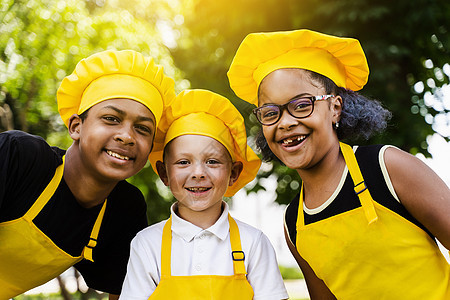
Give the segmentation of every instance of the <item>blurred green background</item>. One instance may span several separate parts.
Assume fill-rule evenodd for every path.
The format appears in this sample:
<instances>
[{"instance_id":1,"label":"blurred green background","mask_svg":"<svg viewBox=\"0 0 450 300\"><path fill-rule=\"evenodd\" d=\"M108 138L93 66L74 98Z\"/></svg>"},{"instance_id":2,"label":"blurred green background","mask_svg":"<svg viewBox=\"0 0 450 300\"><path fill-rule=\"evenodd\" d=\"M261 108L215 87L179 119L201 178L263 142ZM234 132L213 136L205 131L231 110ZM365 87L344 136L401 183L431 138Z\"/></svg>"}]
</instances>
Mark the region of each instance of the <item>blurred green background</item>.
<instances>
[{"instance_id":1,"label":"blurred green background","mask_svg":"<svg viewBox=\"0 0 450 300\"><path fill-rule=\"evenodd\" d=\"M368 141L356 141L360 144L371 143L393 144L414 154L421 153L427 156L427 136L437 133L449 141L450 133L439 128L450 124L450 104L440 88L448 86L450 77L450 2L445 0L263 0L108 0L0 0L0 131L16 129L39 135L47 139L52 144L66 149L71 142L57 111L55 94L61 80L72 72L77 62L93 53L107 49L132 49L153 57L160 64L164 66L166 74L175 79L177 92L187 88L206 88L228 97L244 115L250 144L259 128L254 117L249 117L252 107L236 97L229 87L226 73L236 50L243 38L250 32L285 30L307 28L335 35L359 38L366 53L371 72L368 83L362 91L365 95L380 100L394 115L385 133ZM172 198L150 166L129 180L142 190L147 199L149 223L153 223L167 218ZM266 166L258 175L256 182L247 189L248 194L264 188L260 180L274 174L278 182L276 202L288 204L297 192L300 180L295 172L274 162Z\"/></svg>"}]
</instances>

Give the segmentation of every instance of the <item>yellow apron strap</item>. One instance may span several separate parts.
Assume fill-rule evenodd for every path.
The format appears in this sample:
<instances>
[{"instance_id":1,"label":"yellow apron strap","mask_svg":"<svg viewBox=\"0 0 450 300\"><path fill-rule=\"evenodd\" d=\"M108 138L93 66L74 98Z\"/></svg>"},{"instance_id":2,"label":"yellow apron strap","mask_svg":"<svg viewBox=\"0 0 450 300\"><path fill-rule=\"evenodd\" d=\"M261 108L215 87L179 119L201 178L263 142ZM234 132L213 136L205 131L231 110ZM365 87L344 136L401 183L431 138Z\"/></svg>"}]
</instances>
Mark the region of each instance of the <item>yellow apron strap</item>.
<instances>
[{"instance_id":1,"label":"yellow apron strap","mask_svg":"<svg viewBox=\"0 0 450 300\"><path fill-rule=\"evenodd\" d=\"M247 274L244 262L245 258L245 254L242 250L239 229L234 219L228 214L229 225L230 229L230 241L231 245L232 255L234 270L235 275L242 274Z\"/></svg>"},{"instance_id":2,"label":"yellow apron strap","mask_svg":"<svg viewBox=\"0 0 450 300\"><path fill-rule=\"evenodd\" d=\"M301 190L299 198L299 202L297 220L296 225L297 231L300 227L301 229L304 225L304 221L303 206L303 181L302 183Z\"/></svg>"},{"instance_id":3,"label":"yellow apron strap","mask_svg":"<svg viewBox=\"0 0 450 300\"><path fill-rule=\"evenodd\" d=\"M24 220L25 219L29 221L32 221L52 197L58 187L63 175L65 159L65 156L62 157L63 163L58 166L52 179L36 201L24 216Z\"/></svg>"},{"instance_id":4,"label":"yellow apron strap","mask_svg":"<svg viewBox=\"0 0 450 300\"><path fill-rule=\"evenodd\" d=\"M92 262L93 262L92 252L94 247L97 245L97 240L99 232L103 218L105 210L106 209L107 199L105 199L101 210L98 215L92 231L90 237L90 239L88 245L84 247L83 253L83 257L88 260Z\"/></svg>"},{"instance_id":5,"label":"yellow apron strap","mask_svg":"<svg viewBox=\"0 0 450 300\"><path fill-rule=\"evenodd\" d=\"M373 204L373 200L363 178L354 153L352 148L348 145L340 142L341 151L342 151L346 164L348 168L354 184L354 189L359 198L369 224L375 222L378 218Z\"/></svg>"},{"instance_id":6,"label":"yellow apron strap","mask_svg":"<svg viewBox=\"0 0 450 300\"><path fill-rule=\"evenodd\" d=\"M163 229L162 239L161 254L161 278L166 277L170 277L171 275L171 251L172 233L171 228L172 222L172 218L170 217L167 221Z\"/></svg>"}]
</instances>

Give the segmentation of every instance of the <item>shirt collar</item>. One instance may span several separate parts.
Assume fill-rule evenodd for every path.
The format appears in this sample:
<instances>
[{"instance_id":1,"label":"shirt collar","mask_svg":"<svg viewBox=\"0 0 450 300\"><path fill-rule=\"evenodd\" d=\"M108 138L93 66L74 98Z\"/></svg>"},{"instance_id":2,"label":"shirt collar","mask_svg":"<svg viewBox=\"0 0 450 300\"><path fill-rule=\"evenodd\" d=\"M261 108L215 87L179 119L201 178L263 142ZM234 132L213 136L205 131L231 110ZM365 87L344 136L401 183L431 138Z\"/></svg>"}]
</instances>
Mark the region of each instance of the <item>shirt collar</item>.
<instances>
[{"instance_id":1,"label":"shirt collar","mask_svg":"<svg viewBox=\"0 0 450 300\"><path fill-rule=\"evenodd\" d=\"M223 202L223 211L221 215L217 221L210 227L206 229L203 229L179 217L174 211L177 204L175 203L171 206L172 228L172 232L173 232L182 238L187 242L189 242L193 240L195 236L196 236L203 232L208 232L223 240L227 238L229 231L229 227L228 218L229 208L227 203Z\"/></svg>"}]
</instances>

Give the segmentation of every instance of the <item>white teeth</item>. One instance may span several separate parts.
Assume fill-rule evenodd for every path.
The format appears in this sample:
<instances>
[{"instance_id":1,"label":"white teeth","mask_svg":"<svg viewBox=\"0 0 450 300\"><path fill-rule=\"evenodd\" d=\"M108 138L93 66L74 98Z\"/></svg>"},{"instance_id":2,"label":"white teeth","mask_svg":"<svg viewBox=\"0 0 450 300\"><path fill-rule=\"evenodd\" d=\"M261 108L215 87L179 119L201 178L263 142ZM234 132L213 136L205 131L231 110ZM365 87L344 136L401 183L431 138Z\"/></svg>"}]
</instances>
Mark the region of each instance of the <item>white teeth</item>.
<instances>
[{"instance_id":1,"label":"white teeth","mask_svg":"<svg viewBox=\"0 0 450 300\"><path fill-rule=\"evenodd\" d=\"M130 158L126 156L123 156L117 153L113 152L109 150L107 152L109 155L114 157L117 158L124 160L130 160Z\"/></svg>"}]
</instances>

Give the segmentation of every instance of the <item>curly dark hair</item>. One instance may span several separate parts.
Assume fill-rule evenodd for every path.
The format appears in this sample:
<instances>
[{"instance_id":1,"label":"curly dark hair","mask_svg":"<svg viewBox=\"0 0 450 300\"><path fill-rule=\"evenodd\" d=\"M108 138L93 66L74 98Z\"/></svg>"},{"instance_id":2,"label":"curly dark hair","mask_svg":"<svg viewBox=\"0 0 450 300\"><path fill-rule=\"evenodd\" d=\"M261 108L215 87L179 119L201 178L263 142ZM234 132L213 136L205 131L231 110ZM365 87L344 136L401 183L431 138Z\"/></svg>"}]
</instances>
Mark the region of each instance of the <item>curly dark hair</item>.
<instances>
[{"instance_id":1,"label":"curly dark hair","mask_svg":"<svg viewBox=\"0 0 450 300\"><path fill-rule=\"evenodd\" d=\"M309 70L305 70L311 78L324 87L327 94L332 94L342 96L343 104L339 126L336 130L339 141L343 139L350 140L367 140L372 136L385 130L389 121L392 116L391 112L384 108L378 100L370 99L356 92L338 86L329 78L315 72ZM271 151L264 136L261 128L256 136L256 147L261 152L263 161L270 161L275 160L280 162L278 158Z\"/></svg>"}]
</instances>

